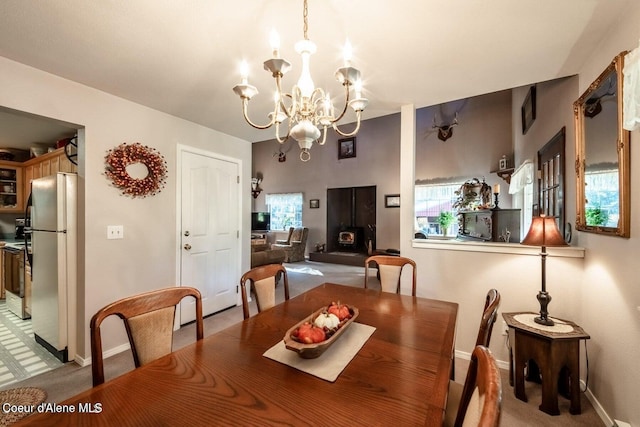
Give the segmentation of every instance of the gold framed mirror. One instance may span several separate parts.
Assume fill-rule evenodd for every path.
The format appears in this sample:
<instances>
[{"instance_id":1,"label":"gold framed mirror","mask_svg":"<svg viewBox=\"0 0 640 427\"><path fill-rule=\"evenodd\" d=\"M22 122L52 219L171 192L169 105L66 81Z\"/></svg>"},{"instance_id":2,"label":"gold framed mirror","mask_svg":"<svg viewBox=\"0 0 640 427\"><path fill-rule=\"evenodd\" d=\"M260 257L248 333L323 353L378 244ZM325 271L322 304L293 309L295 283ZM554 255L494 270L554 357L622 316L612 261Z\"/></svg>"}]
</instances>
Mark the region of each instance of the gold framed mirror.
<instances>
[{"instance_id":1,"label":"gold framed mirror","mask_svg":"<svg viewBox=\"0 0 640 427\"><path fill-rule=\"evenodd\" d=\"M622 122L623 77L622 73L624 57L627 52L621 52L610 64L574 104L574 116L576 140L576 161L575 166L577 182L576 229L582 231L629 238L630 212L630 149L629 144L630 132L623 129Z\"/></svg>"}]
</instances>

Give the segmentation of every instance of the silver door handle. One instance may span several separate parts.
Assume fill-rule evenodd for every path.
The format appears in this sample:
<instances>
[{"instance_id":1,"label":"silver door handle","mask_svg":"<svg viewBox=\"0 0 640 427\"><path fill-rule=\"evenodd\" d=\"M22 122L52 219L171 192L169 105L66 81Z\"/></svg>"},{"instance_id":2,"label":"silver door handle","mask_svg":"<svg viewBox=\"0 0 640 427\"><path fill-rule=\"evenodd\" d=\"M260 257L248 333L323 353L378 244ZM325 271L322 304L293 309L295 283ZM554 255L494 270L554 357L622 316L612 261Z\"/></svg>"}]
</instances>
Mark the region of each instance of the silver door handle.
<instances>
[{"instance_id":1,"label":"silver door handle","mask_svg":"<svg viewBox=\"0 0 640 427\"><path fill-rule=\"evenodd\" d=\"M185 244L184 247L184 249L188 251L189 250L191 249L191 245L189 244Z\"/></svg>"}]
</instances>

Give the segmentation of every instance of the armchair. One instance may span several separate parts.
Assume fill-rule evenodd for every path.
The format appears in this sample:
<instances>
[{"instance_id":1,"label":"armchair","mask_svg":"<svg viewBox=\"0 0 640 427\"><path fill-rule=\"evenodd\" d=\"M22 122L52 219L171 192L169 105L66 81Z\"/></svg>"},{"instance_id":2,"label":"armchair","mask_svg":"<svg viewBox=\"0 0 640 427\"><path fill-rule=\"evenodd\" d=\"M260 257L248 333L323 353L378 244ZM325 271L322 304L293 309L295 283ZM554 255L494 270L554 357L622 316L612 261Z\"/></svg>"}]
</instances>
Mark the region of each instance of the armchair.
<instances>
[{"instance_id":1,"label":"armchair","mask_svg":"<svg viewBox=\"0 0 640 427\"><path fill-rule=\"evenodd\" d=\"M306 243L308 235L308 228L304 227L290 227L288 238L285 240L277 240L276 243L271 245L271 249L282 249L285 253L285 258L284 262L296 262L305 260L305 255Z\"/></svg>"}]
</instances>

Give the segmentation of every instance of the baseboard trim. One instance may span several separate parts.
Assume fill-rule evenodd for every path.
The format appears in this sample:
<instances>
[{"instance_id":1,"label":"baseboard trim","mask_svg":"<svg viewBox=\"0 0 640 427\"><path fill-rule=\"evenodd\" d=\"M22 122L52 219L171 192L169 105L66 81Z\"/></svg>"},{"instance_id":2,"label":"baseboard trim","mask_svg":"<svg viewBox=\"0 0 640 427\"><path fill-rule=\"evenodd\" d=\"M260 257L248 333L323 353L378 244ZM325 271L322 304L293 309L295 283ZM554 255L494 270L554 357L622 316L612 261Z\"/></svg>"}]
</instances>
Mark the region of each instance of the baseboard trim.
<instances>
[{"instance_id":1,"label":"baseboard trim","mask_svg":"<svg viewBox=\"0 0 640 427\"><path fill-rule=\"evenodd\" d=\"M608 415L598 400L593 394L584 381L580 379L581 389L586 389L585 395L592 405L596 411L596 412L600 418L606 426L611 426L616 424Z\"/></svg>"},{"instance_id":2,"label":"baseboard trim","mask_svg":"<svg viewBox=\"0 0 640 427\"><path fill-rule=\"evenodd\" d=\"M455 350L455 357L464 360L470 361L471 355L471 353ZM508 370L509 368L509 363L506 361L496 360L496 362L499 368L502 369Z\"/></svg>"},{"instance_id":3,"label":"baseboard trim","mask_svg":"<svg viewBox=\"0 0 640 427\"><path fill-rule=\"evenodd\" d=\"M110 357L130 349L130 343L126 343L111 349L103 352L103 359L106 359ZM91 357L83 358L76 356L75 361L77 363L82 367L87 366L91 364Z\"/></svg>"},{"instance_id":4,"label":"baseboard trim","mask_svg":"<svg viewBox=\"0 0 640 427\"><path fill-rule=\"evenodd\" d=\"M581 390L585 390L585 395L592 405L600 418L606 426L610 426L615 425L614 420L610 418L598 400L593 394L584 381L580 379ZM456 350L455 353L455 357L460 359L470 361L471 354L467 352ZM496 360L497 365L501 369L509 370L509 362L507 361Z\"/></svg>"}]
</instances>

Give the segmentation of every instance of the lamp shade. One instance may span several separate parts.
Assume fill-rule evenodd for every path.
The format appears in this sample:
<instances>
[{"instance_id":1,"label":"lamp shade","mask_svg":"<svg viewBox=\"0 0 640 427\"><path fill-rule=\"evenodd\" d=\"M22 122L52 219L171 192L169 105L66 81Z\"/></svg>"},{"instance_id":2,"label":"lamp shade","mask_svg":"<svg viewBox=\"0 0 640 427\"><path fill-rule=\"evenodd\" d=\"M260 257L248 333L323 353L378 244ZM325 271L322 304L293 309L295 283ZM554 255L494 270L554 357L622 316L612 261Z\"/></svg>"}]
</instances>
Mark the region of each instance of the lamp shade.
<instances>
[{"instance_id":1,"label":"lamp shade","mask_svg":"<svg viewBox=\"0 0 640 427\"><path fill-rule=\"evenodd\" d=\"M548 217L543 215L538 217L533 217L531 226L526 236L520 244L531 246L544 246L548 247L561 246L568 246L561 234L558 228L554 217Z\"/></svg>"}]
</instances>

